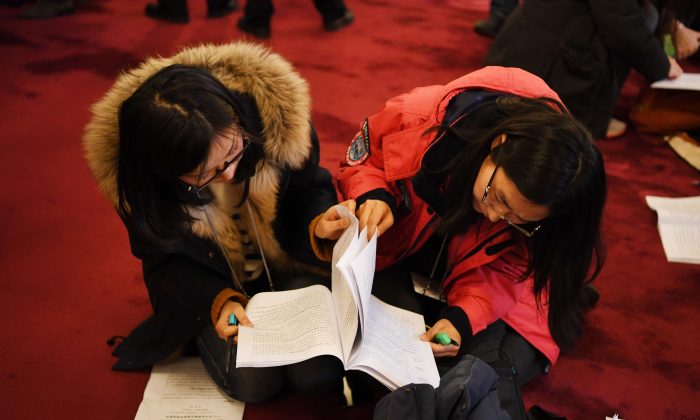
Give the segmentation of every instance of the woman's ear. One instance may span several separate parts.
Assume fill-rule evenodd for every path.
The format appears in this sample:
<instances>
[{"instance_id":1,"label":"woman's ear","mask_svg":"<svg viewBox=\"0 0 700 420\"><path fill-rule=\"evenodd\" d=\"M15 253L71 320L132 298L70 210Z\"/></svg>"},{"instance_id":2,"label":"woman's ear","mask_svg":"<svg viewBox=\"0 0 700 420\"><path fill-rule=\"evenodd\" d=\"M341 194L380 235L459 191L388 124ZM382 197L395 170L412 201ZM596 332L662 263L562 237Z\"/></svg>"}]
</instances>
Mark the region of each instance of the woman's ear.
<instances>
[{"instance_id":1,"label":"woman's ear","mask_svg":"<svg viewBox=\"0 0 700 420\"><path fill-rule=\"evenodd\" d=\"M504 133L500 135L493 140L491 146L491 150L492 150L496 147L501 145L506 142L507 138L507 135Z\"/></svg>"}]
</instances>

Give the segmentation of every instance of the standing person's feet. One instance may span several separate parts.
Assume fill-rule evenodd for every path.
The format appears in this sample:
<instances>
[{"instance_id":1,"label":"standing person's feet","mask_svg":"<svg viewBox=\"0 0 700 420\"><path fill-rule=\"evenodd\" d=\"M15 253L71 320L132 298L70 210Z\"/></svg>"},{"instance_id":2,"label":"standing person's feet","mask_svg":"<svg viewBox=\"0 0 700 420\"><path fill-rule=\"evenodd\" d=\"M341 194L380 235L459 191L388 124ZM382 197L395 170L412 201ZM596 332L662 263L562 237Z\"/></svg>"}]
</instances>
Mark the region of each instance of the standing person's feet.
<instances>
[{"instance_id":1,"label":"standing person's feet","mask_svg":"<svg viewBox=\"0 0 700 420\"><path fill-rule=\"evenodd\" d=\"M347 8L343 15L335 19L327 21L324 20L324 29L330 32L337 31L349 25L354 21L355 17L354 13Z\"/></svg>"},{"instance_id":2,"label":"standing person's feet","mask_svg":"<svg viewBox=\"0 0 700 420\"><path fill-rule=\"evenodd\" d=\"M498 33L503 25L505 20L490 16L489 18L484 20L477 21L474 25L474 31L478 34L486 37L495 38Z\"/></svg>"},{"instance_id":3,"label":"standing person's feet","mask_svg":"<svg viewBox=\"0 0 700 420\"><path fill-rule=\"evenodd\" d=\"M237 21L237 26L240 30L257 38L264 39L270 38L270 26L269 22L254 21L244 16Z\"/></svg>"},{"instance_id":4,"label":"standing person's feet","mask_svg":"<svg viewBox=\"0 0 700 420\"><path fill-rule=\"evenodd\" d=\"M26 19L42 19L65 15L72 14L75 12L75 4L74 0L53 1L49 0L38 0L37 2L20 12L19 17Z\"/></svg>"},{"instance_id":5,"label":"standing person's feet","mask_svg":"<svg viewBox=\"0 0 700 420\"><path fill-rule=\"evenodd\" d=\"M154 19L163 20L175 23L188 23L189 21L187 10L181 11L168 10L161 5L157 3L148 3L145 8L145 14L149 17Z\"/></svg>"},{"instance_id":6,"label":"standing person's feet","mask_svg":"<svg viewBox=\"0 0 700 420\"><path fill-rule=\"evenodd\" d=\"M217 18L225 16L238 10L239 6L238 0L225 0L216 2L209 0L208 5L207 17L212 18Z\"/></svg>"}]
</instances>

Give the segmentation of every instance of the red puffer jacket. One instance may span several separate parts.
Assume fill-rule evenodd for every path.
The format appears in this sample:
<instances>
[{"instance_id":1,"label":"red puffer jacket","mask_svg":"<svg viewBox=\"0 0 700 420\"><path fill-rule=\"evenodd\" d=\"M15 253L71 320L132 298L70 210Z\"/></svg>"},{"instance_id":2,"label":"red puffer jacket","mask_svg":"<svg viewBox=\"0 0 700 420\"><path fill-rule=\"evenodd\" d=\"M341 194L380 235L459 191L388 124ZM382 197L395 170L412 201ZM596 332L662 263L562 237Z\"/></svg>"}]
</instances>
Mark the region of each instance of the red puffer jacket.
<instances>
[{"instance_id":1,"label":"red puffer jacket","mask_svg":"<svg viewBox=\"0 0 700 420\"><path fill-rule=\"evenodd\" d=\"M412 203L408 212L396 212L394 225L379 238L376 264L378 271L419 250L432 234L437 216L427 203L416 194L410 181L420 170L422 159L428 149L439 142L442 137L435 138L435 132L425 132L443 121L450 100L466 90L473 89L500 92L526 97L548 97L561 102L558 96L538 77L517 68L486 67L444 85L421 87L389 100L381 110L368 118L360 131L352 142L338 178L338 187L343 199L355 199L376 190L386 190L397 202L408 201ZM502 319L554 363L559 355L559 349L551 337L547 323L548 307L543 295L543 306L538 308L532 290L532 278L519 281L527 266L527 255L524 245L512 240L513 233L504 222L492 223L487 218L481 218L467 232L450 238L447 249L447 276L443 284L449 306L461 308L467 316L474 335L498 319ZM470 118L465 114L458 117Z\"/></svg>"}]
</instances>

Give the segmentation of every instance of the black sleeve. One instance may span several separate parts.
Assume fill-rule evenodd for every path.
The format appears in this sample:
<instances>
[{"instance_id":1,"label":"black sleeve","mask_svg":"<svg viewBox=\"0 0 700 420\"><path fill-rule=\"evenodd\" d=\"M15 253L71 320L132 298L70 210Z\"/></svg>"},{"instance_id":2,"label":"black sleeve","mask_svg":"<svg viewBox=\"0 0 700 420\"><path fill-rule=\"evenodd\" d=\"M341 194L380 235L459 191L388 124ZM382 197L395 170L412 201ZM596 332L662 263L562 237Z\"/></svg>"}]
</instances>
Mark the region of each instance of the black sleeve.
<instances>
[{"instance_id":1,"label":"black sleeve","mask_svg":"<svg viewBox=\"0 0 700 420\"><path fill-rule=\"evenodd\" d=\"M367 192L356 198L356 208L358 208L365 202L370 199L383 201L389 206L391 211L393 215L397 215L397 206L396 201L392 195L386 190L379 188Z\"/></svg>"},{"instance_id":2,"label":"black sleeve","mask_svg":"<svg viewBox=\"0 0 700 420\"><path fill-rule=\"evenodd\" d=\"M159 312L163 307L176 308L180 311L188 313L199 322L210 323L211 306L216 296L224 289L233 287L228 267L214 245L208 241L189 235L184 235L177 246L188 250L187 254L177 250L161 250L146 241L128 227L132 252L142 263L144 279L154 311Z\"/></svg>"},{"instance_id":3,"label":"black sleeve","mask_svg":"<svg viewBox=\"0 0 700 420\"><path fill-rule=\"evenodd\" d=\"M462 308L454 306L445 306L441 312L440 319L448 319L461 335L461 344L468 342L473 337L473 333L468 315L464 311ZM461 346L459 354L463 354L466 350L467 346Z\"/></svg>"},{"instance_id":4,"label":"black sleeve","mask_svg":"<svg viewBox=\"0 0 700 420\"><path fill-rule=\"evenodd\" d=\"M321 267L328 268L330 263L318 260L312 249L309 237L309 226L312 220L332 206L338 203L337 197L330 172L319 165L320 157L320 147L318 138L315 130L312 125L310 139L312 143L312 148L309 158L302 169L289 171L283 177L279 192L277 217L273 225L276 235L285 251L295 258L303 262Z\"/></svg>"},{"instance_id":5,"label":"black sleeve","mask_svg":"<svg viewBox=\"0 0 700 420\"><path fill-rule=\"evenodd\" d=\"M592 16L606 45L635 69L652 82L666 78L670 68L670 64L661 44L656 38L652 30L648 28L643 9L636 0L589 0Z\"/></svg>"}]
</instances>

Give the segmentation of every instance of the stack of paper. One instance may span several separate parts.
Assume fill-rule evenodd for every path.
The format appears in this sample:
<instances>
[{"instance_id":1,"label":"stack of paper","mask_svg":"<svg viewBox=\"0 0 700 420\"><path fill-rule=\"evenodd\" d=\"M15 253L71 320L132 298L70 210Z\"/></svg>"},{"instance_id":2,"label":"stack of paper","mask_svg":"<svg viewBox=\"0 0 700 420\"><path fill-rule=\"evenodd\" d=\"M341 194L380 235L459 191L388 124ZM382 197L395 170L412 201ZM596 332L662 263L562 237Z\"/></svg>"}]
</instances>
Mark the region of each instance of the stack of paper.
<instances>
[{"instance_id":1,"label":"stack of paper","mask_svg":"<svg viewBox=\"0 0 700 420\"><path fill-rule=\"evenodd\" d=\"M664 250L669 262L676 262L700 264L700 196L680 198L674 198L647 196L646 199L648 206L658 212L658 226Z\"/></svg>"}]
</instances>

